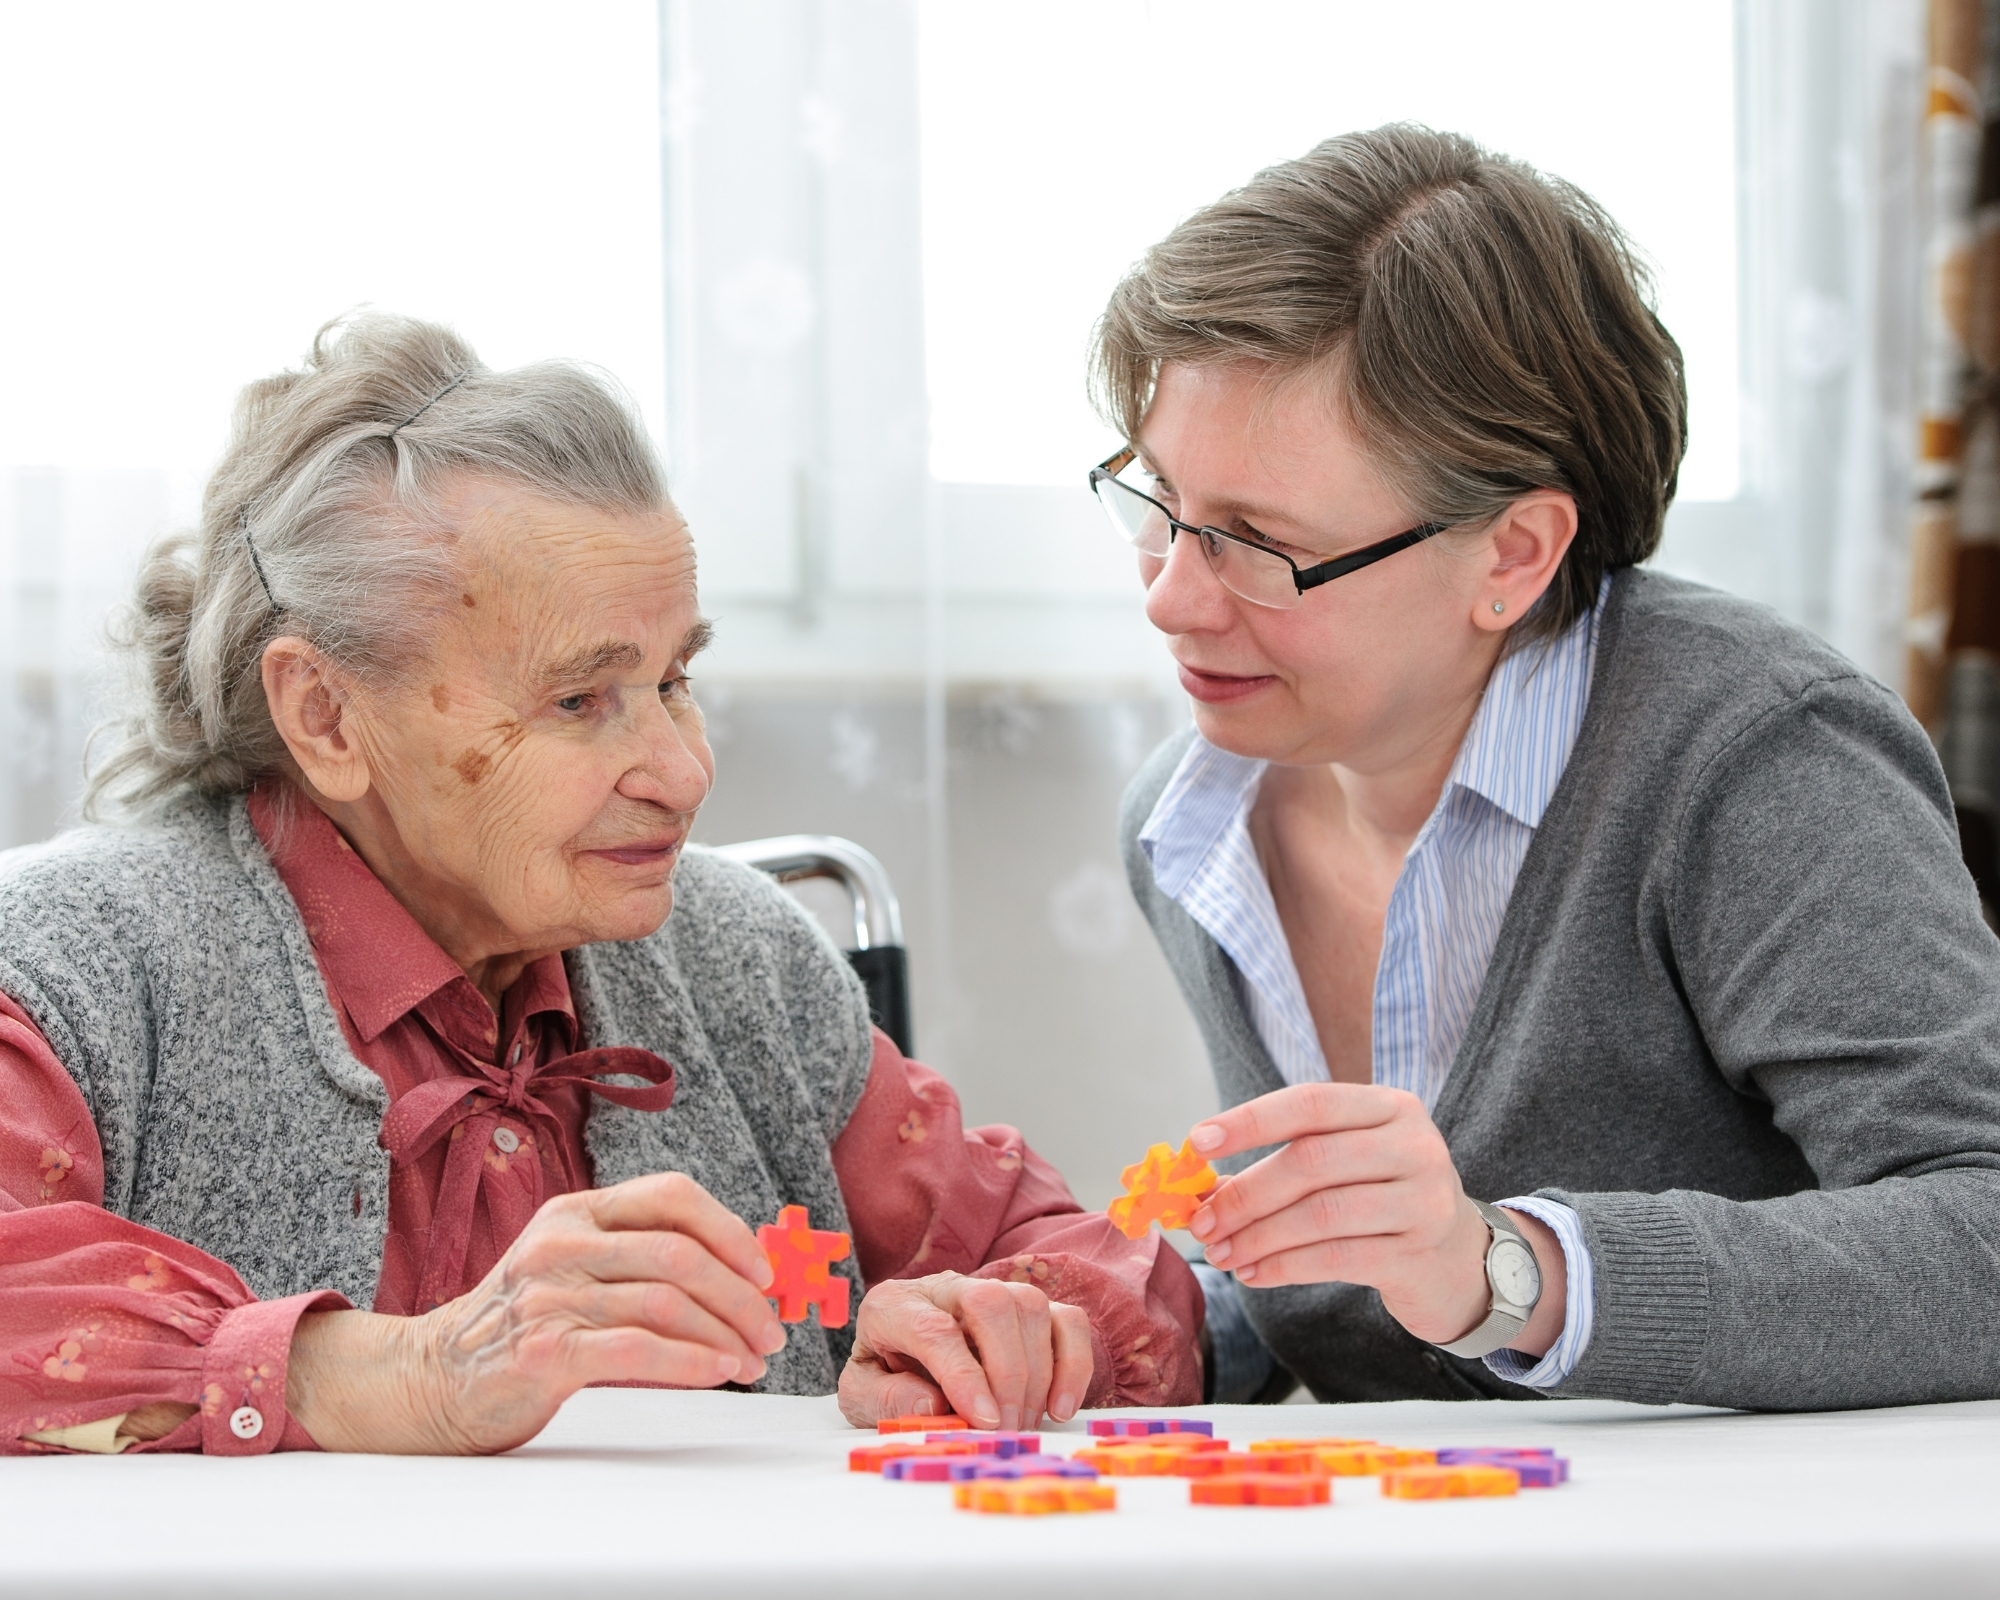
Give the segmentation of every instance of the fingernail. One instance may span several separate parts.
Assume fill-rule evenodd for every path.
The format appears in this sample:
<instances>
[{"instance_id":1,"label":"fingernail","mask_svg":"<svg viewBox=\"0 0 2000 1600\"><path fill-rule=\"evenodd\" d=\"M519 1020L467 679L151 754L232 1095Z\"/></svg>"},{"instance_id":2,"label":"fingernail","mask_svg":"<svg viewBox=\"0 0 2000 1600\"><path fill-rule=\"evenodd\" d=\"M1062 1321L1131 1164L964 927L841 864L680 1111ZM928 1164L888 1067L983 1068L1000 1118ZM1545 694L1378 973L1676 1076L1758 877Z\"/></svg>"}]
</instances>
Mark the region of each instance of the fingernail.
<instances>
[{"instance_id":1,"label":"fingernail","mask_svg":"<svg viewBox=\"0 0 2000 1600\"><path fill-rule=\"evenodd\" d=\"M763 1334L761 1341L762 1348L765 1353L775 1353L784 1348L787 1342L787 1337L781 1324L773 1320L767 1327Z\"/></svg>"},{"instance_id":2,"label":"fingernail","mask_svg":"<svg viewBox=\"0 0 2000 1600\"><path fill-rule=\"evenodd\" d=\"M1001 1407L1000 1412L1000 1430L1011 1432L1020 1430L1020 1414L1018 1408L1010 1405Z\"/></svg>"},{"instance_id":3,"label":"fingernail","mask_svg":"<svg viewBox=\"0 0 2000 1600\"><path fill-rule=\"evenodd\" d=\"M1213 1150L1222 1145L1226 1137L1223 1129L1213 1124L1203 1124L1195 1127L1191 1133L1191 1141L1198 1150Z\"/></svg>"},{"instance_id":4,"label":"fingernail","mask_svg":"<svg viewBox=\"0 0 2000 1600\"><path fill-rule=\"evenodd\" d=\"M766 1289L770 1287L775 1280L775 1274L767 1258L760 1258L757 1264L757 1269L752 1280L759 1288Z\"/></svg>"},{"instance_id":5,"label":"fingernail","mask_svg":"<svg viewBox=\"0 0 2000 1600\"><path fill-rule=\"evenodd\" d=\"M917 1400L910 1414L922 1416L927 1416L933 1414L934 1406L932 1398L927 1395Z\"/></svg>"},{"instance_id":6,"label":"fingernail","mask_svg":"<svg viewBox=\"0 0 2000 1600\"><path fill-rule=\"evenodd\" d=\"M720 1354L717 1358L717 1383L728 1382L735 1378L739 1370L739 1364L737 1359Z\"/></svg>"},{"instance_id":7,"label":"fingernail","mask_svg":"<svg viewBox=\"0 0 2000 1600\"><path fill-rule=\"evenodd\" d=\"M1215 1228L1215 1216L1212 1210L1205 1208L1197 1212L1190 1226L1190 1231L1198 1238L1204 1238Z\"/></svg>"},{"instance_id":8,"label":"fingernail","mask_svg":"<svg viewBox=\"0 0 2000 1600\"><path fill-rule=\"evenodd\" d=\"M1050 1415L1056 1421L1065 1422L1071 1419L1076 1409L1076 1401L1074 1395L1060 1394L1051 1402Z\"/></svg>"},{"instance_id":9,"label":"fingernail","mask_svg":"<svg viewBox=\"0 0 2000 1600\"><path fill-rule=\"evenodd\" d=\"M1252 1264L1237 1269L1235 1275L1238 1281L1247 1283L1256 1276L1256 1266Z\"/></svg>"},{"instance_id":10,"label":"fingernail","mask_svg":"<svg viewBox=\"0 0 2000 1600\"><path fill-rule=\"evenodd\" d=\"M758 1382L765 1376L767 1369L766 1363L761 1360L753 1358L753 1362L749 1365L738 1362L738 1381L748 1384Z\"/></svg>"},{"instance_id":11,"label":"fingernail","mask_svg":"<svg viewBox=\"0 0 2000 1600\"><path fill-rule=\"evenodd\" d=\"M1233 1252L1229 1240L1222 1240L1206 1248L1206 1255L1210 1264L1219 1266L1228 1260Z\"/></svg>"},{"instance_id":12,"label":"fingernail","mask_svg":"<svg viewBox=\"0 0 2000 1600\"><path fill-rule=\"evenodd\" d=\"M998 1429L1001 1424L1001 1416L992 1401L980 1401L975 1404L971 1420L983 1429Z\"/></svg>"}]
</instances>

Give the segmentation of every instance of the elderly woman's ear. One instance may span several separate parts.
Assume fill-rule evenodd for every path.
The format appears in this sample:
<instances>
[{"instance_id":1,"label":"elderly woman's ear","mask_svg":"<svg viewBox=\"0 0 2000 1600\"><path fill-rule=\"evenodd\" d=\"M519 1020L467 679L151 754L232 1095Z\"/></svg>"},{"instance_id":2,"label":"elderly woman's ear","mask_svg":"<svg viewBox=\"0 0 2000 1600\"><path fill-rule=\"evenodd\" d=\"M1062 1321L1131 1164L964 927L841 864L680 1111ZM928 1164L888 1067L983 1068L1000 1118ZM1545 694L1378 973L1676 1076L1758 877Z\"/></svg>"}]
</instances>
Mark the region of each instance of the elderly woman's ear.
<instances>
[{"instance_id":1,"label":"elderly woman's ear","mask_svg":"<svg viewBox=\"0 0 2000 1600\"><path fill-rule=\"evenodd\" d=\"M320 652L304 640L288 636L272 640L264 650L261 663L264 688L272 719L294 762L311 787L330 801L352 803L369 791L373 776L354 723L353 683Z\"/></svg>"}]
</instances>

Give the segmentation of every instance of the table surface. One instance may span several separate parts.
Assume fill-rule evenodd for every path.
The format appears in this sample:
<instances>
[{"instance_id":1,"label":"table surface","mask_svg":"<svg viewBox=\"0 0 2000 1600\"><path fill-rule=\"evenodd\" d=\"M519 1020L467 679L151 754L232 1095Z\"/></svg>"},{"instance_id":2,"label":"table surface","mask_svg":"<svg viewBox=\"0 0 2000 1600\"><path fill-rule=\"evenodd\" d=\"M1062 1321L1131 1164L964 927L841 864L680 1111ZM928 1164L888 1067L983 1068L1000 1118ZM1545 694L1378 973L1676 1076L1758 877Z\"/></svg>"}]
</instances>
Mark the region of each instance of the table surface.
<instances>
[{"instance_id":1,"label":"table surface","mask_svg":"<svg viewBox=\"0 0 2000 1600\"><path fill-rule=\"evenodd\" d=\"M1571 1484L1510 1499L1418 1503L1381 1500L1372 1479L1335 1479L1333 1505L1306 1509L1190 1507L1185 1480L1116 1480L1120 1507L1111 1514L1017 1518L955 1511L948 1488L847 1473L846 1451L870 1438L845 1426L831 1400L600 1389L577 1395L539 1439L506 1457L467 1461L293 1454L231 1460L189 1456L11 1458L0 1462L0 1596L61 1597L272 1593L302 1596L663 1596L1009 1595L1052 1580L1062 1594L1100 1583L1112 1600L1158 1585L1176 1600L1228 1585L1251 1595L1546 1597L1577 1594L1737 1596L1991 1595L2000 1590L2000 1402L1770 1417L1585 1401L1197 1408L1236 1446L1261 1437L1364 1436L1399 1445L1550 1445L1572 1460ZM1075 1423L1045 1432L1062 1453L1083 1442Z\"/></svg>"}]
</instances>

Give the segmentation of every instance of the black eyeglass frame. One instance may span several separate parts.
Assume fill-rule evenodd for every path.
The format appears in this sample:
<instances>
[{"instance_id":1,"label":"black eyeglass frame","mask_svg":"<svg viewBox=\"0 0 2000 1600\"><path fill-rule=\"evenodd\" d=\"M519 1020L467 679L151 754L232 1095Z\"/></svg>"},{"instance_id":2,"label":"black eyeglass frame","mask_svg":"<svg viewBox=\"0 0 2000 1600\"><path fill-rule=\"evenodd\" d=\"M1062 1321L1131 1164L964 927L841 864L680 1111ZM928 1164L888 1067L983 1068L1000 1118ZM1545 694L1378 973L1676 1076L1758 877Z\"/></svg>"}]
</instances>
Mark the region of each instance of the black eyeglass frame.
<instances>
[{"instance_id":1,"label":"black eyeglass frame","mask_svg":"<svg viewBox=\"0 0 2000 1600\"><path fill-rule=\"evenodd\" d=\"M1178 519L1154 498L1118 480L1118 475L1137 458L1137 450L1128 446L1091 470L1088 481L1093 497L1101 500L1097 486L1101 480L1109 480L1125 493L1134 495L1157 508L1169 526L1169 545L1178 533L1189 533L1203 539L1220 538L1284 562L1291 569L1296 589L1299 594L1362 569L1424 541L1452 526L1450 522L1427 522L1346 555L1302 568L1285 553L1219 528L1189 524Z\"/></svg>"}]
</instances>

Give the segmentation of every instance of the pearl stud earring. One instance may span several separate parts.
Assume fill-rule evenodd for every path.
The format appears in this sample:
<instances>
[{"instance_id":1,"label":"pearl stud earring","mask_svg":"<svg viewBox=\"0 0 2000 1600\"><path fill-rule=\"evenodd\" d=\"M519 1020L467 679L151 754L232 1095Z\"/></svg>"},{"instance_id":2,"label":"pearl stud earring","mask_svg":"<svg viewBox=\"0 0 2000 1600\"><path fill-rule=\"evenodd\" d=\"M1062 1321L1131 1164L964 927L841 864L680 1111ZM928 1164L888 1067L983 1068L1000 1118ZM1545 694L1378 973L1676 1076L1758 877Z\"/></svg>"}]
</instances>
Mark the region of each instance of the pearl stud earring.
<instances>
[{"instance_id":1,"label":"pearl stud earring","mask_svg":"<svg viewBox=\"0 0 2000 1600\"><path fill-rule=\"evenodd\" d=\"M1505 602L1496 599L1492 604L1492 611L1497 614L1504 613L1505 607Z\"/></svg>"}]
</instances>

